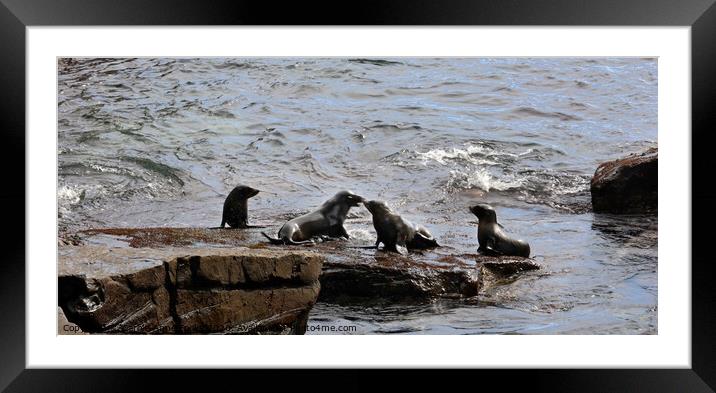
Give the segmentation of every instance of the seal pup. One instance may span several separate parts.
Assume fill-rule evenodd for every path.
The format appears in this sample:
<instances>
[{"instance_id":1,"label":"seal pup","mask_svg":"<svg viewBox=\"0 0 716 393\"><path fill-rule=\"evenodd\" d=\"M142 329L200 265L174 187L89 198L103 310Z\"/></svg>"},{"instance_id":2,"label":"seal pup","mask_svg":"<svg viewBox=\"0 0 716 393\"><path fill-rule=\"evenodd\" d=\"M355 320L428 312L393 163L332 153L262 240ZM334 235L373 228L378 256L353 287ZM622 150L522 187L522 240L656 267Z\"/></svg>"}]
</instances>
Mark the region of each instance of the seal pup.
<instances>
[{"instance_id":1,"label":"seal pup","mask_svg":"<svg viewBox=\"0 0 716 393\"><path fill-rule=\"evenodd\" d=\"M291 245L308 244L313 243L313 238L317 237L330 238L343 238L348 239L349 235L343 225L350 208L358 206L364 199L350 191L345 190L339 192L333 197L324 203L316 210L312 212L292 219L285 223L280 229L276 238L271 237L262 231L262 234L273 244L282 244Z\"/></svg>"},{"instance_id":2,"label":"seal pup","mask_svg":"<svg viewBox=\"0 0 716 393\"><path fill-rule=\"evenodd\" d=\"M377 233L377 239L375 245L376 250L381 242L384 244L383 250L397 252L405 256L410 249L423 249L435 247L439 247L438 243L428 230L423 225L415 224L401 217L398 213L393 211L383 201L368 201L363 203L372 215L374 227Z\"/></svg>"},{"instance_id":3,"label":"seal pup","mask_svg":"<svg viewBox=\"0 0 716 393\"><path fill-rule=\"evenodd\" d=\"M247 203L248 199L258 194L261 191L245 185L238 185L231 191L225 200L223 207L222 219L219 228L224 228L226 223L231 228L256 228L259 226L252 226L248 225L248 207Z\"/></svg>"},{"instance_id":4,"label":"seal pup","mask_svg":"<svg viewBox=\"0 0 716 393\"><path fill-rule=\"evenodd\" d=\"M478 218L478 227L477 234L479 245L478 251L481 251L487 255L500 256L519 256L527 258L530 254L530 247L528 243L524 241L508 237L502 230L497 222L497 218L495 210L490 206L486 204L478 204L469 208L471 212Z\"/></svg>"}]
</instances>

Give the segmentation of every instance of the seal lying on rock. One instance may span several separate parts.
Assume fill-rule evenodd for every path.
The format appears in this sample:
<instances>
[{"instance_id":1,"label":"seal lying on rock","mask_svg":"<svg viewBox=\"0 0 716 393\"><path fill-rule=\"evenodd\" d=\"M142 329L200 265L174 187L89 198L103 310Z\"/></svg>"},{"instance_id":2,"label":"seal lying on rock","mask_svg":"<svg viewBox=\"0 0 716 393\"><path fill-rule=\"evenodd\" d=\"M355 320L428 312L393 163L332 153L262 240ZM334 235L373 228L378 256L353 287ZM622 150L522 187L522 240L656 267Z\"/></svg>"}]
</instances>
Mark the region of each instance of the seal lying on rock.
<instances>
[{"instance_id":1,"label":"seal lying on rock","mask_svg":"<svg viewBox=\"0 0 716 393\"><path fill-rule=\"evenodd\" d=\"M284 244L293 245L313 243L313 238L318 237L341 238L350 238L343 225L350 208L357 206L365 200L363 198L349 191L340 191L332 198L327 201L318 209L310 213L295 218L285 223L278 232L278 238L273 238L263 232L261 233L273 244Z\"/></svg>"},{"instance_id":2,"label":"seal lying on rock","mask_svg":"<svg viewBox=\"0 0 716 393\"><path fill-rule=\"evenodd\" d=\"M507 256L514 256L529 257L530 253L530 247L528 243L521 240L513 239L507 236L502 230L497 222L496 212L491 206L484 204L480 204L470 207L470 211L479 219L477 235L479 244L478 251L481 251L487 255L491 255L498 256L502 255Z\"/></svg>"},{"instance_id":3,"label":"seal lying on rock","mask_svg":"<svg viewBox=\"0 0 716 393\"><path fill-rule=\"evenodd\" d=\"M257 227L248 225L248 210L247 203L248 199L258 194L259 190L243 185L237 185L229 194L224 202L222 218L220 228L224 228L226 223L231 228L244 228Z\"/></svg>"},{"instance_id":4,"label":"seal lying on rock","mask_svg":"<svg viewBox=\"0 0 716 393\"><path fill-rule=\"evenodd\" d=\"M384 202L378 201L368 201L363 204L371 213L373 218L373 223L377 233L377 239L375 245L376 249L382 241L384 245L384 250L398 252L404 255L411 249L422 249L435 247L439 247L436 240L424 226L416 224L404 219L397 213L391 210Z\"/></svg>"}]
</instances>

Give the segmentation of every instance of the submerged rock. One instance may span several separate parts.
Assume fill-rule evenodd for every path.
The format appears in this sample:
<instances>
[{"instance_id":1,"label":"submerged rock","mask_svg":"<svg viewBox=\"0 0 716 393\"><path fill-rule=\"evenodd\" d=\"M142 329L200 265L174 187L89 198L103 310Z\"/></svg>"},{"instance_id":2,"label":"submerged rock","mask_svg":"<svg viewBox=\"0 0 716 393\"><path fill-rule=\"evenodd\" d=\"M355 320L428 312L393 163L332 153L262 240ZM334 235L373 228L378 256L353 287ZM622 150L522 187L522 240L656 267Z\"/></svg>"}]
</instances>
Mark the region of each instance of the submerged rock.
<instances>
[{"instance_id":1,"label":"submerged rock","mask_svg":"<svg viewBox=\"0 0 716 393\"><path fill-rule=\"evenodd\" d=\"M498 257L494 257L479 255L476 259L480 274L480 287L483 291L493 286L503 283L512 279L521 273L528 271L536 270L540 269L540 265L530 258L515 257L511 256Z\"/></svg>"},{"instance_id":2,"label":"submerged rock","mask_svg":"<svg viewBox=\"0 0 716 393\"><path fill-rule=\"evenodd\" d=\"M591 190L593 210L598 213L633 213L656 212L658 205L658 148L652 148L638 154L633 154L627 157L603 163L599 165L591 181Z\"/></svg>"},{"instance_id":3,"label":"submerged rock","mask_svg":"<svg viewBox=\"0 0 716 393\"><path fill-rule=\"evenodd\" d=\"M168 333L184 334L203 333L305 333L308 312L316 301L320 286L318 279L323 258L315 254L299 250L289 252L240 248L145 248L111 247L104 245L83 245L75 247L60 247L59 254L58 297L60 306L69 321L79 326L83 331L93 333L151 334Z\"/></svg>"}]
</instances>

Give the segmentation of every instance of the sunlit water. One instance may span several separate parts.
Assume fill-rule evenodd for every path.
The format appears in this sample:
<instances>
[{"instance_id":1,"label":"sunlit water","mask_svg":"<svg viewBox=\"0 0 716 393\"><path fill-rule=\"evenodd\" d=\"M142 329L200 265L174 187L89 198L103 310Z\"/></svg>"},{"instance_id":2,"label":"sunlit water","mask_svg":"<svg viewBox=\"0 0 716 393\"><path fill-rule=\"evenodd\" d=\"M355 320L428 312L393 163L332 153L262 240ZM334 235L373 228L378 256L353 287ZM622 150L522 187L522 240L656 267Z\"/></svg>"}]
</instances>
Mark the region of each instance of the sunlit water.
<instances>
[{"instance_id":1,"label":"sunlit water","mask_svg":"<svg viewBox=\"0 0 716 393\"><path fill-rule=\"evenodd\" d=\"M475 202L491 202L508 232L530 242L534 257L544 268L468 300L438 300L425 305L379 304L370 307L318 304L312 312L310 325L353 325L359 333L480 333L655 334L657 330L657 221L655 216L609 216L590 213L589 181L598 163L657 145L657 68L656 59L462 59L400 58L377 61L364 59L96 59L60 60L58 77L59 219L61 230L114 226L218 226L224 197L239 182L279 195L261 194L250 201L251 220L277 227L286 219L313 208L340 189L349 189L368 198L385 200L406 217L426 225L440 241L459 252L473 252L477 246L474 221L467 207ZM369 214L363 207L353 210L346 228L360 239L374 236Z\"/></svg>"}]
</instances>

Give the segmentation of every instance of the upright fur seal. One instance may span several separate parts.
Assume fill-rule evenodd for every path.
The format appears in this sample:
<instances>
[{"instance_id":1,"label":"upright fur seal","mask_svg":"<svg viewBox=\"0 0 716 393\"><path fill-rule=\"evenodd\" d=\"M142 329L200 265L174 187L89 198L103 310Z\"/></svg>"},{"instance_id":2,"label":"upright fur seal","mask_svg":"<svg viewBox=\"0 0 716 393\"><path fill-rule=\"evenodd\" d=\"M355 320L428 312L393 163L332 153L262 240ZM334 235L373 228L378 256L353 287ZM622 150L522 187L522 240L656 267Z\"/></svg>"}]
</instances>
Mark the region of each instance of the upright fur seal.
<instances>
[{"instance_id":1,"label":"upright fur seal","mask_svg":"<svg viewBox=\"0 0 716 393\"><path fill-rule=\"evenodd\" d=\"M364 201L363 198L349 191L340 191L333 197L327 201L318 209L310 213L292 219L285 223L278 232L278 238L273 238L263 232L261 233L273 244L283 244L294 245L312 243L314 237L324 236L334 238L350 238L343 225L350 208L355 206Z\"/></svg>"},{"instance_id":2,"label":"upright fur seal","mask_svg":"<svg viewBox=\"0 0 716 393\"><path fill-rule=\"evenodd\" d=\"M413 223L401 217L398 213L393 211L383 201L368 201L363 204L372 214L374 227L377 233L377 239L375 245L376 249L382 241L384 245L384 250L398 252L404 255L411 249L422 249L435 247L439 247L436 240L424 226Z\"/></svg>"},{"instance_id":3,"label":"upright fur seal","mask_svg":"<svg viewBox=\"0 0 716 393\"><path fill-rule=\"evenodd\" d=\"M249 228L248 221L248 210L247 203L248 199L258 194L259 190L243 185L237 185L229 194L225 200L220 228L224 228L225 224L228 224L230 228Z\"/></svg>"},{"instance_id":4,"label":"upright fur seal","mask_svg":"<svg viewBox=\"0 0 716 393\"><path fill-rule=\"evenodd\" d=\"M478 251L481 251L488 255L496 255L529 257L530 253L530 247L528 243L521 240L513 239L507 236L502 230L497 222L496 212L492 207L486 204L480 204L470 207L470 211L479 219L477 235L479 244Z\"/></svg>"}]
</instances>

